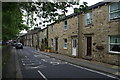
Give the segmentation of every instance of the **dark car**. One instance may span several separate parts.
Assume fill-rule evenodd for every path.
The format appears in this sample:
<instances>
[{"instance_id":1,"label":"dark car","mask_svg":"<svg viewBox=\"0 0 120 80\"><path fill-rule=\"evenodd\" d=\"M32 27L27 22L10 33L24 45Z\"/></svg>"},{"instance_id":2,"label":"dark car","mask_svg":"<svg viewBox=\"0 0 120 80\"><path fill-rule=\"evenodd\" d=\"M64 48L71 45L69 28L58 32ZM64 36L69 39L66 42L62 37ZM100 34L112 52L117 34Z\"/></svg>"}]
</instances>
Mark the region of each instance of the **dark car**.
<instances>
[{"instance_id":1,"label":"dark car","mask_svg":"<svg viewBox=\"0 0 120 80\"><path fill-rule=\"evenodd\" d=\"M17 42L16 40L13 40L11 43L12 46L16 46Z\"/></svg>"},{"instance_id":2,"label":"dark car","mask_svg":"<svg viewBox=\"0 0 120 80\"><path fill-rule=\"evenodd\" d=\"M23 47L22 43L16 43L16 49L23 49Z\"/></svg>"}]
</instances>

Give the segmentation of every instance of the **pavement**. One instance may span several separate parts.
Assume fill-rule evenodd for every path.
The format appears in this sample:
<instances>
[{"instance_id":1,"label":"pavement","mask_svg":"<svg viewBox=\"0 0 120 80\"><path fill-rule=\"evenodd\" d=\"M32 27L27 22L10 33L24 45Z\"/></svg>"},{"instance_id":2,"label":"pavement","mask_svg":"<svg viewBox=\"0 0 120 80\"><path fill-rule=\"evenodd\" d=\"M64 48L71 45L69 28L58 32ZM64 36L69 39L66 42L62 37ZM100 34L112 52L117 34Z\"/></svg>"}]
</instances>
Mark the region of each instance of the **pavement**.
<instances>
[{"instance_id":1,"label":"pavement","mask_svg":"<svg viewBox=\"0 0 120 80\"><path fill-rule=\"evenodd\" d=\"M12 49L12 47L7 45L7 47L6 45L2 51L2 64L3 62L2 67L2 79L4 79L11 78L11 79L15 78L16 74L16 64L15 60L16 62L15 57L15 51L16 50Z\"/></svg>"},{"instance_id":2,"label":"pavement","mask_svg":"<svg viewBox=\"0 0 120 80\"><path fill-rule=\"evenodd\" d=\"M70 57L66 55L61 54L51 53L40 51L38 52L41 54L42 54L52 57L65 61L66 61L73 64L87 68L102 72L113 75L118 76L116 77L120 78L120 66L114 65L109 64L95 61L91 61L79 58Z\"/></svg>"},{"instance_id":3,"label":"pavement","mask_svg":"<svg viewBox=\"0 0 120 80\"><path fill-rule=\"evenodd\" d=\"M2 79L2 47L0 43L0 79Z\"/></svg>"}]
</instances>

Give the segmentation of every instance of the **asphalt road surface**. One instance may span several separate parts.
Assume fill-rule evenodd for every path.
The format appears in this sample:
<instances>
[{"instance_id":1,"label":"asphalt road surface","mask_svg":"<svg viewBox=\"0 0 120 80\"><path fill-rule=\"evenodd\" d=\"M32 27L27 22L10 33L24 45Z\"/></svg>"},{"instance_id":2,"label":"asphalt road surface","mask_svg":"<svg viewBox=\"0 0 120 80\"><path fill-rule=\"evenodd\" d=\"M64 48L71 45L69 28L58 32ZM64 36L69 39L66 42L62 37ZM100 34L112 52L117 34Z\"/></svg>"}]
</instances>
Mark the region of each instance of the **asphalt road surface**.
<instances>
[{"instance_id":1,"label":"asphalt road surface","mask_svg":"<svg viewBox=\"0 0 120 80\"><path fill-rule=\"evenodd\" d=\"M34 49L34 48L29 47L25 47L22 49L17 49L18 58L21 70L22 76L24 78L34 78L42 80L42 79L44 80L48 80L53 78L59 79L57 78L61 79L64 78L64 79L66 78L68 80L68 79L72 80L70 79L76 80L76 79L80 80L85 79L94 80L98 79L96 80L119 80L114 78L116 77L106 74L96 71L85 68L75 65L72 64L67 62L56 59L42 54Z\"/></svg>"}]
</instances>

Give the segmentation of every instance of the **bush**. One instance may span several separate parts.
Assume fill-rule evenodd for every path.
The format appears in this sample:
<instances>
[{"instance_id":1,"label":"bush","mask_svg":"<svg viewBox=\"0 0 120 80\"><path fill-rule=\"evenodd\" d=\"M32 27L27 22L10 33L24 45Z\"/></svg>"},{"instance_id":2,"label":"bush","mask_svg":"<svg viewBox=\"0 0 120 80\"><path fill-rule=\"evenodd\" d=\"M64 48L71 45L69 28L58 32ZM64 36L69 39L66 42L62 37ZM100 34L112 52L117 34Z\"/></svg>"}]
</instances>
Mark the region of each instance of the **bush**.
<instances>
[{"instance_id":1,"label":"bush","mask_svg":"<svg viewBox=\"0 0 120 80\"><path fill-rule=\"evenodd\" d=\"M45 49L47 49L51 50L51 47L46 46Z\"/></svg>"}]
</instances>

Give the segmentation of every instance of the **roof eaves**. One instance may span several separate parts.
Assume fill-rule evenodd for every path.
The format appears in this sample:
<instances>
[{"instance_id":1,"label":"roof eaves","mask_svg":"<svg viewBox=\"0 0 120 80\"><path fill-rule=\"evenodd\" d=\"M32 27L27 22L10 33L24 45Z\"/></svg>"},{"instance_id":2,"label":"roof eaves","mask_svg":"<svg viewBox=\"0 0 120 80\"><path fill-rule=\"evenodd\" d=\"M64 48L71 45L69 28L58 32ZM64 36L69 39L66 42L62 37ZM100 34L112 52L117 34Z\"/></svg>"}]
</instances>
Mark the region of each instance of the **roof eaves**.
<instances>
[{"instance_id":1,"label":"roof eaves","mask_svg":"<svg viewBox=\"0 0 120 80\"><path fill-rule=\"evenodd\" d=\"M89 7L89 9L94 9L98 7L98 6L102 6L108 3L111 3L109 2L99 2Z\"/></svg>"}]
</instances>

